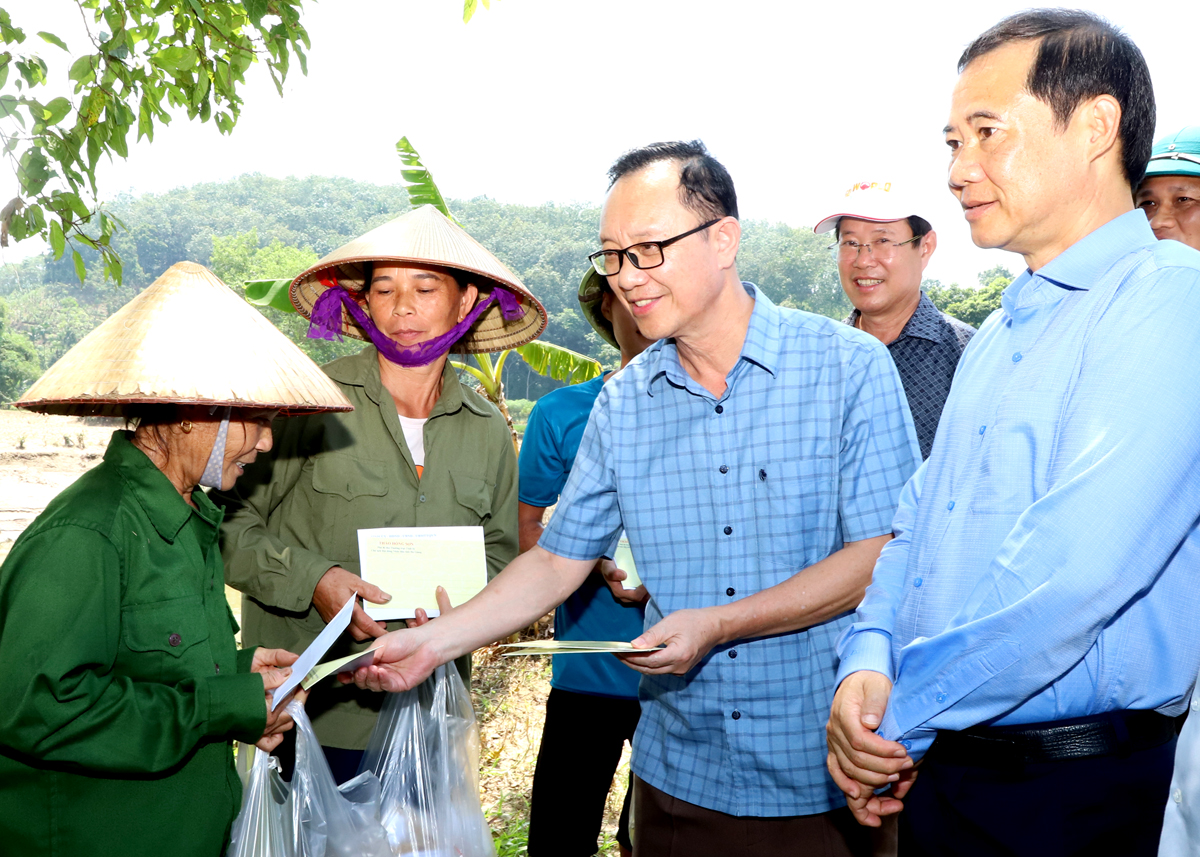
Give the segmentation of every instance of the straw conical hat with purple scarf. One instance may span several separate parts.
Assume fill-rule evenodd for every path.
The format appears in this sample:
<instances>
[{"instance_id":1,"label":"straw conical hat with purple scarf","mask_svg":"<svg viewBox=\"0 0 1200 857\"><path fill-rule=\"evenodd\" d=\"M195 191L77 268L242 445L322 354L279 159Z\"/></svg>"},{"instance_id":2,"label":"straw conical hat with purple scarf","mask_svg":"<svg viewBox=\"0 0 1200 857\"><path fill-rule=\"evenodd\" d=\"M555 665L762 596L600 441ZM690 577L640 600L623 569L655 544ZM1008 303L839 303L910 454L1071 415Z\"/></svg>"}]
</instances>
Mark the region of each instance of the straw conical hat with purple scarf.
<instances>
[{"instance_id":1,"label":"straw conical hat with purple scarf","mask_svg":"<svg viewBox=\"0 0 1200 857\"><path fill-rule=\"evenodd\" d=\"M463 274L462 284L475 284L481 294L475 306L462 323L444 336L452 342L454 351L462 353L491 352L514 348L536 339L547 326L547 314L541 303L506 265L432 205L424 205L371 231L325 256L293 281L289 297L299 313L312 321L311 337L330 338L342 334L359 339L369 339L384 351L391 341L382 341L358 299L366 283L367 265L394 262L422 263L454 269ZM430 341L407 351L420 351L424 355L445 353L444 343Z\"/></svg>"}]
</instances>

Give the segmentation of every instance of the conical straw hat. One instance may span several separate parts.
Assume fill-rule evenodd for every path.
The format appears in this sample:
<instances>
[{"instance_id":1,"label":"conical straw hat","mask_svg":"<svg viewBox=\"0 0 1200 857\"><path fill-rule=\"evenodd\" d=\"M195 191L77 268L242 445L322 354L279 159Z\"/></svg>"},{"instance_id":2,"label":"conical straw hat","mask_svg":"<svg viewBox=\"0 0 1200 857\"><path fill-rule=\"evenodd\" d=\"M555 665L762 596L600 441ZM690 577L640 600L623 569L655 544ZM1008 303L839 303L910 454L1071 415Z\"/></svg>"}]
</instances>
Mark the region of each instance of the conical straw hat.
<instances>
[{"instance_id":1,"label":"conical straw hat","mask_svg":"<svg viewBox=\"0 0 1200 857\"><path fill-rule=\"evenodd\" d=\"M168 403L278 409L293 414L354 409L335 383L303 352L205 267L189 261L174 264L155 282L71 348L16 402L16 406L46 413L80 415L121 415L125 405Z\"/></svg>"},{"instance_id":2,"label":"conical straw hat","mask_svg":"<svg viewBox=\"0 0 1200 857\"><path fill-rule=\"evenodd\" d=\"M467 353L491 352L514 348L537 338L547 325L547 311L514 273L490 252L432 205L424 205L367 233L327 255L293 281L290 292L291 302L305 318L311 318L314 303L326 289L320 280L333 274L339 284L354 293L364 288L364 263L399 262L427 263L457 269L471 275L466 279L479 287L482 300L495 288L504 288L516 295L524 312L518 319L505 319L499 304L492 304L453 349ZM359 339L367 339L366 335L343 308L341 333Z\"/></svg>"}]
</instances>

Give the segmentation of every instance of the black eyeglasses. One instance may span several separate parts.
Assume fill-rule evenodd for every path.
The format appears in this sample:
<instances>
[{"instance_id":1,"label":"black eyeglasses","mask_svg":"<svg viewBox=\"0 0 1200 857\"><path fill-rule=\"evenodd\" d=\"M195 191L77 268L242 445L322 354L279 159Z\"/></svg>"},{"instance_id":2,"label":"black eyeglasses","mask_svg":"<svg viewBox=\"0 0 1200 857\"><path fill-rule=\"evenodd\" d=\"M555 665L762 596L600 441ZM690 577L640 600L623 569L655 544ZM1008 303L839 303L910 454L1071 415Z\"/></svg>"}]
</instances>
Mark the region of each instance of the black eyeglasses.
<instances>
[{"instance_id":1,"label":"black eyeglasses","mask_svg":"<svg viewBox=\"0 0 1200 857\"><path fill-rule=\"evenodd\" d=\"M623 259L627 257L633 266L641 270L654 268L662 265L665 260L663 248L718 223L722 218L716 218L679 235L660 241L642 242L623 249L609 249L599 251L588 256L589 261L597 273L603 276L610 276L618 274L623 264Z\"/></svg>"}]
</instances>

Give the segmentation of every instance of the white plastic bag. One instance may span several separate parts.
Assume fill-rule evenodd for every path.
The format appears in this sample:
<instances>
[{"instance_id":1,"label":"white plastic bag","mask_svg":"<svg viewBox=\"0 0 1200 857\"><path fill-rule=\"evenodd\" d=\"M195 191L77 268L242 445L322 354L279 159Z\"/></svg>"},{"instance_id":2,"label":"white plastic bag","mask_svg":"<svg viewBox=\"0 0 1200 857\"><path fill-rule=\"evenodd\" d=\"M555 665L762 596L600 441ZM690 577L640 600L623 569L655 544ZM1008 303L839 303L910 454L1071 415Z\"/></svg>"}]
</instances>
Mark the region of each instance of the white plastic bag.
<instances>
[{"instance_id":1,"label":"white plastic bag","mask_svg":"<svg viewBox=\"0 0 1200 857\"><path fill-rule=\"evenodd\" d=\"M244 786L242 805L231 832L231 844L226 857L298 857L294 849L291 827L291 810L288 786L280 777L278 760L264 752L256 752L252 745L242 745L240 754L254 753L254 759Z\"/></svg>"},{"instance_id":2,"label":"white plastic bag","mask_svg":"<svg viewBox=\"0 0 1200 857\"><path fill-rule=\"evenodd\" d=\"M296 764L290 785L281 779L278 760L245 744L239 751L239 763L251 753L255 754L246 779L241 810L233 826L228 857L391 857L392 852L379 818L381 786L374 774L363 773L338 788L302 704L293 700L287 708L296 725Z\"/></svg>"},{"instance_id":3,"label":"white plastic bag","mask_svg":"<svg viewBox=\"0 0 1200 857\"><path fill-rule=\"evenodd\" d=\"M478 782L480 745L478 728L467 690L453 665L439 667L427 681L407 692L388 695L368 745L361 770L376 773L383 787L381 817L394 857L496 857L492 837L480 804Z\"/></svg>"},{"instance_id":4,"label":"white plastic bag","mask_svg":"<svg viewBox=\"0 0 1200 857\"><path fill-rule=\"evenodd\" d=\"M287 708L296 725L296 764L291 783L291 827L294 834L295 857L392 857L387 836L380 822L380 783L372 773L360 774L341 786L337 786L303 706L300 702L292 701Z\"/></svg>"}]
</instances>

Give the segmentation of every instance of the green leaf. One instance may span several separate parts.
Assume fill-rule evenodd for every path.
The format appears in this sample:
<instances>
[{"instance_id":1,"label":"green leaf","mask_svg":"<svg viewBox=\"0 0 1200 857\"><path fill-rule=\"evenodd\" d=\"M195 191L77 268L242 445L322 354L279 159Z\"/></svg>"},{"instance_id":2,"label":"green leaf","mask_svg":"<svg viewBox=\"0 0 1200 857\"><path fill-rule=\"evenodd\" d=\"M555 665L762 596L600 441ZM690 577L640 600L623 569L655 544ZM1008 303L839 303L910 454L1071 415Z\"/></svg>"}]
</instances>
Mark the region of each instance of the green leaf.
<instances>
[{"instance_id":1,"label":"green leaf","mask_svg":"<svg viewBox=\"0 0 1200 857\"><path fill-rule=\"evenodd\" d=\"M269 306L281 311L294 314L296 310L291 302L290 295L291 279L277 279L275 280L263 280L249 281L244 284L244 293L247 301L257 306Z\"/></svg>"},{"instance_id":2,"label":"green leaf","mask_svg":"<svg viewBox=\"0 0 1200 857\"><path fill-rule=\"evenodd\" d=\"M541 375L570 384L576 384L594 379L602 373L602 366L591 358L560 346L545 341L535 341L514 349L533 370Z\"/></svg>"},{"instance_id":3,"label":"green leaf","mask_svg":"<svg viewBox=\"0 0 1200 857\"><path fill-rule=\"evenodd\" d=\"M61 258L65 249L65 237L58 221L51 221L50 228L49 242L53 251L55 261Z\"/></svg>"},{"instance_id":4,"label":"green leaf","mask_svg":"<svg viewBox=\"0 0 1200 857\"><path fill-rule=\"evenodd\" d=\"M431 204L454 222L458 223L449 210L446 202L428 170L421 161L419 154L405 136L396 143L396 151L406 168L401 171L402 178L409 183L405 190L408 192L410 204L415 208L421 205Z\"/></svg>"},{"instance_id":5,"label":"green leaf","mask_svg":"<svg viewBox=\"0 0 1200 857\"><path fill-rule=\"evenodd\" d=\"M16 97L11 95L0 96L0 118L4 118L14 114L18 106L18 101Z\"/></svg>"},{"instance_id":6,"label":"green leaf","mask_svg":"<svg viewBox=\"0 0 1200 857\"><path fill-rule=\"evenodd\" d=\"M268 4L267 0L244 0L243 4L247 15L255 25L259 24L262 18L268 14Z\"/></svg>"},{"instance_id":7,"label":"green leaf","mask_svg":"<svg viewBox=\"0 0 1200 857\"><path fill-rule=\"evenodd\" d=\"M43 106L43 114L42 118L46 125L52 125L56 124L64 118L71 111L72 106L69 100L64 97L58 97Z\"/></svg>"},{"instance_id":8,"label":"green leaf","mask_svg":"<svg viewBox=\"0 0 1200 857\"><path fill-rule=\"evenodd\" d=\"M471 19L475 12L478 4L478 0L464 0L463 13L463 19L464 23L468 23Z\"/></svg>"},{"instance_id":9,"label":"green leaf","mask_svg":"<svg viewBox=\"0 0 1200 857\"><path fill-rule=\"evenodd\" d=\"M83 258L77 250L73 250L73 260L76 275L80 283L85 282L86 270Z\"/></svg>"},{"instance_id":10,"label":"green leaf","mask_svg":"<svg viewBox=\"0 0 1200 857\"><path fill-rule=\"evenodd\" d=\"M168 71L177 71L194 67L197 63L197 55L193 49L183 46L172 46L158 51L152 58L154 64Z\"/></svg>"},{"instance_id":11,"label":"green leaf","mask_svg":"<svg viewBox=\"0 0 1200 857\"><path fill-rule=\"evenodd\" d=\"M43 31L40 31L36 34L48 43L56 46L65 51L69 50L61 38L51 33Z\"/></svg>"},{"instance_id":12,"label":"green leaf","mask_svg":"<svg viewBox=\"0 0 1200 857\"><path fill-rule=\"evenodd\" d=\"M87 83L94 79L95 56L91 55L85 55L76 60L71 66L68 75L69 79L81 83Z\"/></svg>"}]
</instances>

